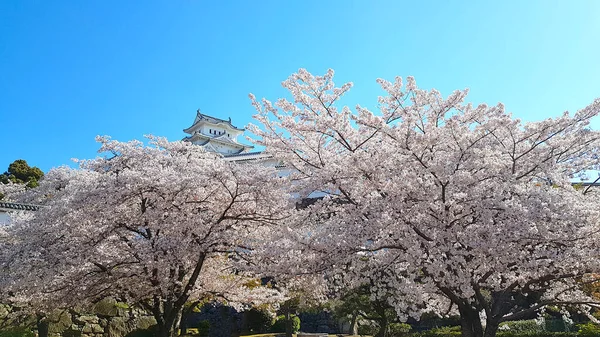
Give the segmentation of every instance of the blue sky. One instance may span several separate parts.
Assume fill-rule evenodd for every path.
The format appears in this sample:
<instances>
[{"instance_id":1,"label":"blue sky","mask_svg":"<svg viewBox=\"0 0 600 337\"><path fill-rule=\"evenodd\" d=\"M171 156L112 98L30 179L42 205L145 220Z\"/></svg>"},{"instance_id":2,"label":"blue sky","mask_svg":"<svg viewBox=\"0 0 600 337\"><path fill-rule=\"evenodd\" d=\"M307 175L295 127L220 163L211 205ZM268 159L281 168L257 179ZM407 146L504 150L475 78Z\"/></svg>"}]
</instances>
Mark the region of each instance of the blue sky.
<instances>
[{"instance_id":1,"label":"blue sky","mask_svg":"<svg viewBox=\"0 0 600 337\"><path fill-rule=\"evenodd\" d=\"M286 94L279 83L300 67L315 73L322 73L333 67L338 82L353 81L355 85L346 102L375 108L379 91L375 78L414 75L422 88L436 88L446 94L455 89L471 88L469 102L495 104L501 100L515 116L528 120L542 119L584 107L600 94L600 1L394 1L187 1L54 1L4 0L0 4L0 172L16 159L24 159L44 170L70 163L70 158L90 158L96 156L95 135L109 135L118 140L138 139L149 133L175 140L184 137L183 129L192 123L196 109L223 118L232 117L235 125L246 126L254 112L247 97L248 92L274 100Z\"/></svg>"}]
</instances>

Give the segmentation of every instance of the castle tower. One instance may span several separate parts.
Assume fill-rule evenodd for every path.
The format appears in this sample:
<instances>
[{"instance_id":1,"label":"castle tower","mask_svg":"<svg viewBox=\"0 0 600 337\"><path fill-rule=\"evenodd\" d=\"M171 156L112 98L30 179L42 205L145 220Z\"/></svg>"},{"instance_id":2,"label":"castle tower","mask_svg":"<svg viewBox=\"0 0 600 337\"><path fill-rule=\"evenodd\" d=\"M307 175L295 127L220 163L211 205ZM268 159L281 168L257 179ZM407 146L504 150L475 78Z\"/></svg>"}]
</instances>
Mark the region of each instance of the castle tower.
<instances>
[{"instance_id":1,"label":"castle tower","mask_svg":"<svg viewBox=\"0 0 600 337\"><path fill-rule=\"evenodd\" d=\"M253 148L253 146L241 144L237 141L237 137L243 134L244 129L235 127L231 122L231 118L225 120L202 114L198 108L196 117L192 125L182 131L190 135L182 140L189 141L194 144L204 146L208 151L220 153L225 156L239 154L241 154Z\"/></svg>"}]
</instances>

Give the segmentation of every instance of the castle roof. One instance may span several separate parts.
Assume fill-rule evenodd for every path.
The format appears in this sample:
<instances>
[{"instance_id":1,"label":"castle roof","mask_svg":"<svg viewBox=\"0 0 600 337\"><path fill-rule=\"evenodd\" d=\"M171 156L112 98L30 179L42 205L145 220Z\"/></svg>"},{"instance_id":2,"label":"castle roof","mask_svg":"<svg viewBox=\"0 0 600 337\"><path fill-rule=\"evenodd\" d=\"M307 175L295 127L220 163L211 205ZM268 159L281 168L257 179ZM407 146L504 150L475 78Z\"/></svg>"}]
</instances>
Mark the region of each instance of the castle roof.
<instances>
[{"instance_id":1,"label":"castle roof","mask_svg":"<svg viewBox=\"0 0 600 337\"><path fill-rule=\"evenodd\" d=\"M199 110L198 108L196 117L193 124L189 127L183 130L184 132L189 133L189 132L192 128L198 124L203 122L207 122L212 124L219 125L225 124L226 125L230 128L234 130L241 131L245 131L245 129L234 126L231 122L231 117L227 120L222 119L207 115L200 112L200 108Z\"/></svg>"},{"instance_id":2,"label":"castle roof","mask_svg":"<svg viewBox=\"0 0 600 337\"><path fill-rule=\"evenodd\" d=\"M1 202L0 200L0 211L7 211L20 210L35 211L37 210L41 207L36 205L18 203L8 202Z\"/></svg>"}]
</instances>

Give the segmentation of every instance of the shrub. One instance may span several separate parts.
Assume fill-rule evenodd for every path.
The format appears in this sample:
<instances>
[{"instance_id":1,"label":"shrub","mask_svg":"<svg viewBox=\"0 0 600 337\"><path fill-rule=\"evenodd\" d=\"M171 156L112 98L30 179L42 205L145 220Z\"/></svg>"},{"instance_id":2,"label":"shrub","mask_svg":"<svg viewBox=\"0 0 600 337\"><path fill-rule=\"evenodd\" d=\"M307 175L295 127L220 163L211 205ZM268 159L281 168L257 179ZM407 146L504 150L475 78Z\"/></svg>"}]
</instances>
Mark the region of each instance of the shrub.
<instances>
[{"instance_id":1,"label":"shrub","mask_svg":"<svg viewBox=\"0 0 600 337\"><path fill-rule=\"evenodd\" d=\"M453 331L449 329L444 330L440 331L440 329L448 328L450 327L441 327L443 328L438 328L422 332L418 334L415 334L415 336L426 337L461 337L463 332L459 331Z\"/></svg>"},{"instance_id":2,"label":"shrub","mask_svg":"<svg viewBox=\"0 0 600 337\"><path fill-rule=\"evenodd\" d=\"M197 327L198 335L202 337L208 336L210 328L210 324L208 320L203 320L199 322Z\"/></svg>"},{"instance_id":3,"label":"shrub","mask_svg":"<svg viewBox=\"0 0 600 337\"><path fill-rule=\"evenodd\" d=\"M540 332L545 330L545 325L540 325L537 321L532 319L533 320L526 320L512 321L504 322L500 324L500 331L512 332L519 333L535 333ZM502 327L508 327L508 330L503 330Z\"/></svg>"},{"instance_id":4,"label":"shrub","mask_svg":"<svg viewBox=\"0 0 600 337\"><path fill-rule=\"evenodd\" d=\"M578 330L573 327L573 324L570 324L561 319L546 319L545 322L545 330L551 332L567 332L576 330Z\"/></svg>"},{"instance_id":5,"label":"shrub","mask_svg":"<svg viewBox=\"0 0 600 337\"><path fill-rule=\"evenodd\" d=\"M575 332L549 332L545 331L531 332L521 332L503 331L499 331L495 337L582 337ZM433 332L433 330L429 330L424 332L411 335L417 337L461 337L461 331Z\"/></svg>"},{"instance_id":6,"label":"shrub","mask_svg":"<svg viewBox=\"0 0 600 337\"><path fill-rule=\"evenodd\" d=\"M285 332L286 327L285 322L286 324L286 320L285 315L281 315L276 317L276 319L274 323L271 328L272 332ZM291 315L292 323L292 332L295 333L299 331L301 322L299 317L295 315Z\"/></svg>"},{"instance_id":7,"label":"shrub","mask_svg":"<svg viewBox=\"0 0 600 337\"><path fill-rule=\"evenodd\" d=\"M496 336L499 337L578 337L579 335L575 332L550 332L544 331L532 332L526 333L528 332L518 332L520 333L505 331L507 332L498 332Z\"/></svg>"},{"instance_id":8,"label":"shrub","mask_svg":"<svg viewBox=\"0 0 600 337\"><path fill-rule=\"evenodd\" d=\"M411 325L404 323L393 323L389 325L389 333L391 337L397 337L406 336L411 329Z\"/></svg>"},{"instance_id":9,"label":"shrub","mask_svg":"<svg viewBox=\"0 0 600 337\"><path fill-rule=\"evenodd\" d=\"M436 328L429 330L432 332L438 334L443 334L457 332L461 332L461 327L459 326L445 326L437 328Z\"/></svg>"},{"instance_id":10,"label":"shrub","mask_svg":"<svg viewBox=\"0 0 600 337\"><path fill-rule=\"evenodd\" d=\"M358 334L362 336L373 335L375 335L378 331L378 327L374 325L371 325L367 324L365 325L359 325L358 328Z\"/></svg>"},{"instance_id":11,"label":"shrub","mask_svg":"<svg viewBox=\"0 0 600 337\"><path fill-rule=\"evenodd\" d=\"M22 327L13 327L0 331L0 337L35 337L35 334L29 329Z\"/></svg>"},{"instance_id":12,"label":"shrub","mask_svg":"<svg viewBox=\"0 0 600 337\"><path fill-rule=\"evenodd\" d=\"M253 308L246 312L246 327L250 332L259 333L264 333L268 331L273 324L273 318L269 311L262 309L257 308Z\"/></svg>"},{"instance_id":13,"label":"shrub","mask_svg":"<svg viewBox=\"0 0 600 337\"><path fill-rule=\"evenodd\" d=\"M589 337L596 336L600 336L600 327L596 324L589 322L590 323L580 324L578 326L578 335L580 336Z\"/></svg>"}]
</instances>

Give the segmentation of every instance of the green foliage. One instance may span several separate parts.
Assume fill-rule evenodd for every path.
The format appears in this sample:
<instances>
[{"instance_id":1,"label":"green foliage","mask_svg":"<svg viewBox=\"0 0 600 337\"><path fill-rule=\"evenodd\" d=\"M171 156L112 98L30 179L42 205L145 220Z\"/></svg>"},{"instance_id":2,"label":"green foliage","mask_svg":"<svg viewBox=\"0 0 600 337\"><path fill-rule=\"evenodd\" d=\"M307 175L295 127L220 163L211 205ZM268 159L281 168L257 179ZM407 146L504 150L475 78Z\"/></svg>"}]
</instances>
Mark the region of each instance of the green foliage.
<instances>
[{"instance_id":1,"label":"green foliage","mask_svg":"<svg viewBox=\"0 0 600 337\"><path fill-rule=\"evenodd\" d=\"M599 334L591 335L581 335L575 332L550 332L546 331L526 332L504 331L498 331L495 337L583 337L600 336ZM460 331L460 327L445 327L443 328L430 330L419 333L412 334L411 336L418 337L463 337Z\"/></svg>"},{"instance_id":2,"label":"green foliage","mask_svg":"<svg viewBox=\"0 0 600 337\"><path fill-rule=\"evenodd\" d=\"M359 325L358 328L358 334L362 336L371 336L375 335L378 331L379 329L377 326L368 324L364 324L366 325Z\"/></svg>"},{"instance_id":3,"label":"green foliage","mask_svg":"<svg viewBox=\"0 0 600 337\"><path fill-rule=\"evenodd\" d=\"M0 183L8 184L9 182L21 184L26 184L27 187L32 188L39 186L38 182L44 175L43 171L37 167L30 167L25 160L19 159L9 165L8 170L2 174L0 174ZM0 193L0 200L5 196Z\"/></svg>"},{"instance_id":4,"label":"green foliage","mask_svg":"<svg viewBox=\"0 0 600 337\"><path fill-rule=\"evenodd\" d=\"M588 323L578 325L578 335L581 336L585 337L600 336L600 327L596 324L590 322Z\"/></svg>"},{"instance_id":5,"label":"green foliage","mask_svg":"<svg viewBox=\"0 0 600 337\"><path fill-rule=\"evenodd\" d=\"M529 320L509 321L500 324L500 328L509 327L507 331L518 333L522 332L527 333L535 333L540 332L545 330L545 326L538 324L536 320Z\"/></svg>"},{"instance_id":6,"label":"green foliage","mask_svg":"<svg viewBox=\"0 0 600 337\"><path fill-rule=\"evenodd\" d=\"M533 332L528 333L524 332L517 333L515 332L504 331L497 333L496 337L578 337L578 334L575 332L549 332L545 331Z\"/></svg>"},{"instance_id":7,"label":"green foliage","mask_svg":"<svg viewBox=\"0 0 600 337\"><path fill-rule=\"evenodd\" d=\"M268 331L271 327L273 323L273 318L269 311L265 309L261 308L253 308L246 312L246 322L248 331L256 333L264 333Z\"/></svg>"},{"instance_id":8,"label":"green foliage","mask_svg":"<svg viewBox=\"0 0 600 337\"><path fill-rule=\"evenodd\" d=\"M35 337L35 335L30 329L23 327L13 327L0 331L0 337Z\"/></svg>"},{"instance_id":9,"label":"green foliage","mask_svg":"<svg viewBox=\"0 0 600 337\"><path fill-rule=\"evenodd\" d=\"M285 332L286 327L285 322L286 324L286 319L285 315L281 315L276 317L276 319L274 323L271 328L272 333L273 332ZM295 315L291 315L292 325L292 329L293 333L299 332L301 323L299 317Z\"/></svg>"},{"instance_id":10,"label":"green foliage","mask_svg":"<svg viewBox=\"0 0 600 337\"><path fill-rule=\"evenodd\" d=\"M208 336L210 328L210 324L208 320L203 320L199 322L197 327L198 335L202 337Z\"/></svg>"},{"instance_id":11,"label":"green foliage","mask_svg":"<svg viewBox=\"0 0 600 337\"><path fill-rule=\"evenodd\" d=\"M567 332L575 330L573 326L573 324L570 324L561 319L546 319L545 322L545 329L546 331L555 332Z\"/></svg>"},{"instance_id":12,"label":"green foliage","mask_svg":"<svg viewBox=\"0 0 600 337\"><path fill-rule=\"evenodd\" d=\"M436 328L429 330L432 332L436 334L444 334L456 332L461 332L461 327L459 326L445 326L437 328Z\"/></svg>"},{"instance_id":13,"label":"green foliage","mask_svg":"<svg viewBox=\"0 0 600 337\"><path fill-rule=\"evenodd\" d=\"M408 335L408 334L412 327L408 324L404 323L393 323L388 326L389 335L392 337L400 337Z\"/></svg>"},{"instance_id":14,"label":"green foliage","mask_svg":"<svg viewBox=\"0 0 600 337\"><path fill-rule=\"evenodd\" d=\"M433 328L433 329L422 332L415 335L422 337L459 337L462 335L460 326L443 326L445 327Z\"/></svg>"}]
</instances>

